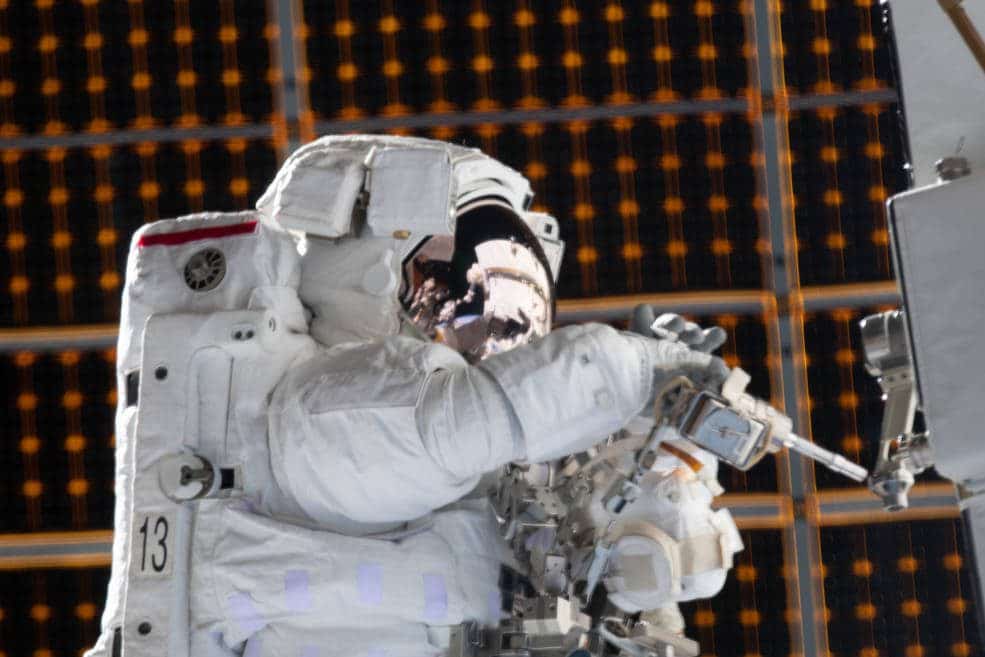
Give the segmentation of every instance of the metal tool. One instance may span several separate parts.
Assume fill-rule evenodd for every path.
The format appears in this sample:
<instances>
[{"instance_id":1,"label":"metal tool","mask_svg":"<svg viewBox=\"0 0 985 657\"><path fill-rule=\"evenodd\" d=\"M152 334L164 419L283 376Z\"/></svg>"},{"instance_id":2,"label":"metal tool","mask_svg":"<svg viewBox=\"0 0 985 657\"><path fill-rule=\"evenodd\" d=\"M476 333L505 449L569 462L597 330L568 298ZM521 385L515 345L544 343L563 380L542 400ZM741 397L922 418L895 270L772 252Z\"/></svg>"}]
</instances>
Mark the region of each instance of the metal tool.
<instances>
[{"instance_id":1,"label":"metal tool","mask_svg":"<svg viewBox=\"0 0 985 657\"><path fill-rule=\"evenodd\" d=\"M921 473L934 463L933 449L925 433L914 434L914 421L919 401L904 312L898 309L868 316L860 321L860 325L867 370L877 381L882 389L885 405L877 461L868 487L883 500L884 507L891 511L908 508L908 493L914 483L914 475Z\"/></svg>"},{"instance_id":2,"label":"metal tool","mask_svg":"<svg viewBox=\"0 0 985 657\"><path fill-rule=\"evenodd\" d=\"M683 436L738 469L745 471L757 463L767 454L788 448L816 461L833 471L862 483L868 476L867 470L843 457L793 433L791 419L763 401L744 392L751 378L744 370L734 368L723 385L720 393L696 389L691 382L684 378L679 379L662 392L663 415Z\"/></svg>"}]
</instances>

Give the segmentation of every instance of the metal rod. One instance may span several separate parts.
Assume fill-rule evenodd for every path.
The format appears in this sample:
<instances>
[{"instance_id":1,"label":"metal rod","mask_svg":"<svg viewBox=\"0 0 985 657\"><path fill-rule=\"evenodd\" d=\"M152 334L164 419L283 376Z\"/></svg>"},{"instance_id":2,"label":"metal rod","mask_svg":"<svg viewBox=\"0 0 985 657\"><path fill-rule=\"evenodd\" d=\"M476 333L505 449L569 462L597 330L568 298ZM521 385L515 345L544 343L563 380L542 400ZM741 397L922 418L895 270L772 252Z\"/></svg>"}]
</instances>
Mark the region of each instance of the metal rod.
<instances>
[{"instance_id":1,"label":"metal rod","mask_svg":"<svg viewBox=\"0 0 985 657\"><path fill-rule=\"evenodd\" d=\"M96 350L115 346L119 328L114 324L58 327L35 327L19 329L0 329L0 353L9 353L21 351L40 352L72 350Z\"/></svg>"},{"instance_id":2,"label":"metal rod","mask_svg":"<svg viewBox=\"0 0 985 657\"><path fill-rule=\"evenodd\" d=\"M795 95L779 97L778 102L786 102L788 110L793 111L815 110L827 107L845 107L885 103L896 103L899 99L898 92L894 89L873 89L861 91L853 91L840 93L809 95Z\"/></svg>"},{"instance_id":3,"label":"metal rod","mask_svg":"<svg viewBox=\"0 0 985 657\"><path fill-rule=\"evenodd\" d=\"M897 283L892 280L882 282L844 284L838 285L804 287L800 288L800 297L804 311L811 312L848 308L859 308L883 306L899 306L902 302Z\"/></svg>"},{"instance_id":4,"label":"metal rod","mask_svg":"<svg viewBox=\"0 0 985 657\"><path fill-rule=\"evenodd\" d=\"M164 143L191 140L212 140L269 138L273 136L273 126L268 124L248 124L235 126L174 127L100 132L82 132L57 135L31 135L0 138L0 150L42 150L54 148L79 148L100 145L128 145L146 142Z\"/></svg>"},{"instance_id":5,"label":"metal rod","mask_svg":"<svg viewBox=\"0 0 985 657\"><path fill-rule=\"evenodd\" d=\"M350 120L331 120L314 123L315 132L320 135L353 132L369 132L405 128L410 129L443 126L471 126L485 124L511 125L531 122L546 123L603 120L622 117L651 117L663 115L689 115L711 113L744 113L750 111L750 104L745 98L732 98L604 105L575 108L522 109L474 112L425 113ZM77 148L101 145L128 145L146 142L160 143L193 140L221 140L239 138L269 138L274 136L274 126L267 124L248 124L236 126L164 127L147 129L98 132L80 132L52 135L28 135L0 138L0 149L25 151L55 148ZM284 35L289 18L285 15L293 9L291 0L269 0L275 3L280 32L278 54L282 65L284 114L292 139L290 147L298 143L291 128L305 111L302 84L290 70L300 54L290 47L294 35ZM856 92L783 96L782 100L790 110L799 110L893 102L899 98L893 89L874 89Z\"/></svg>"},{"instance_id":6,"label":"metal rod","mask_svg":"<svg viewBox=\"0 0 985 657\"><path fill-rule=\"evenodd\" d=\"M857 488L849 489L832 489L820 491L817 496L818 524L825 526L837 526L933 519L956 519L960 513L956 491L953 484L946 483L918 484L909 493L910 507L902 511L888 512L884 509L882 500L866 489Z\"/></svg>"},{"instance_id":7,"label":"metal rod","mask_svg":"<svg viewBox=\"0 0 985 657\"><path fill-rule=\"evenodd\" d=\"M742 98L690 100L601 105L578 108L560 108L503 110L479 112L430 113L388 117L374 117L363 119L323 121L315 124L316 133L323 134L384 130L398 128L425 128L441 126L468 126L486 124L506 125L532 122L549 123L603 120L622 117L651 117L663 115L691 115L709 113L745 113L751 109L749 101ZM862 91L830 94L794 95L784 97L783 101L792 109L815 109L823 107L849 106L893 102L899 98L894 89L874 89Z\"/></svg>"},{"instance_id":8,"label":"metal rod","mask_svg":"<svg viewBox=\"0 0 985 657\"><path fill-rule=\"evenodd\" d=\"M0 570L32 568L90 567L109 566L111 558L112 530L87 530L75 532L42 532L23 534L0 534ZM818 524L822 526L859 525L875 522L895 522L919 519L937 519L956 518L959 514L958 500L952 485L942 484L917 485L911 493L912 505L910 509L895 514L882 511L881 501L866 490L857 488L823 490L818 493ZM727 493L714 501L714 508L728 508L739 528L745 530L782 529L794 522L790 497L779 494L741 493Z\"/></svg>"},{"instance_id":9,"label":"metal rod","mask_svg":"<svg viewBox=\"0 0 985 657\"><path fill-rule=\"evenodd\" d=\"M275 52L280 69L280 81L276 86L279 108L284 118L287 139L286 152L281 153L283 159L300 146L295 131L291 129L299 119L301 108L297 77L296 52L297 44L294 32L295 21L293 0L267 0L268 12L275 20L278 30L277 46Z\"/></svg>"},{"instance_id":10,"label":"metal rod","mask_svg":"<svg viewBox=\"0 0 985 657\"><path fill-rule=\"evenodd\" d=\"M662 115L683 115L709 113L743 113L749 110L748 100L741 98L725 99L689 100L601 105L573 108L559 107L540 109L519 109L505 110L429 113L384 117L371 117L363 119L322 121L315 124L317 134L328 134L387 130L397 128L425 128L443 126L469 126L487 124L505 125L528 123L553 123L573 121L591 121L627 117L648 117Z\"/></svg>"},{"instance_id":11,"label":"metal rod","mask_svg":"<svg viewBox=\"0 0 985 657\"><path fill-rule=\"evenodd\" d=\"M781 441L787 448L807 457L833 471L861 483L865 482L868 477L868 472L865 468L850 461L838 454L825 449L813 442L791 433Z\"/></svg>"},{"instance_id":12,"label":"metal rod","mask_svg":"<svg viewBox=\"0 0 985 657\"><path fill-rule=\"evenodd\" d=\"M779 386L786 412L794 420L794 428L800 430L810 426L800 400L806 396L805 376L798 364L804 356L803 330L797 305L799 298L799 270L792 208L787 201L791 194L790 170L788 166L788 113L792 98L787 96L781 52L783 48L778 3L774 0L753 0L747 30L756 47L755 66L751 66L751 78L761 99L776 99L773 103L759 102L762 110L754 132L757 147L763 154L763 167L757 167L757 183L760 193L766 200L766 220L761 237L770 241L770 256L768 275L779 311L776 321L781 357ZM826 626L817 613L823 606L823 592L816 577L818 556L817 528L802 514L794 516L792 526L784 532L784 561L792 576L787 577L788 604L800 613L790 618L792 651L808 657L822 657L828 652ZM798 505L803 504L812 492L811 464L797 454L788 452L781 473L781 485Z\"/></svg>"},{"instance_id":13,"label":"metal rod","mask_svg":"<svg viewBox=\"0 0 985 657\"><path fill-rule=\"evenodd\" d=\"M985 73L985 42L967 13L961 5L963 0L938 0L939 4L948 16L981 68Z\"/></svg>"},{"instance_id":14,"label":"metal rod","mask_svg":"<svg viewBox=\"0 0 985 657\"><path fill-rule=\"evenodd\" d=\"M0 570L19 570L31 568L91 567L107 566L110 564L112 547L112 531L103 530L72 532L42 532L26 534L0 534Z\"/></svg>"},{"instance_id":15,"label":"metal rod","mask_svg":"<svg viewBox=\"0 0 985 657\"><path fill-rule=\"evenodd\" d=\"M607 321L627 319L632 309L641 304L652 305L657 312L672 312L700 316L729 313L748 314L760 314L768 305L769 293L758 290L737 290L716 292L680 292L632 295L562 300L558 301L558 323L571 323L589 321Z\"/></svg>"}]
</instances>

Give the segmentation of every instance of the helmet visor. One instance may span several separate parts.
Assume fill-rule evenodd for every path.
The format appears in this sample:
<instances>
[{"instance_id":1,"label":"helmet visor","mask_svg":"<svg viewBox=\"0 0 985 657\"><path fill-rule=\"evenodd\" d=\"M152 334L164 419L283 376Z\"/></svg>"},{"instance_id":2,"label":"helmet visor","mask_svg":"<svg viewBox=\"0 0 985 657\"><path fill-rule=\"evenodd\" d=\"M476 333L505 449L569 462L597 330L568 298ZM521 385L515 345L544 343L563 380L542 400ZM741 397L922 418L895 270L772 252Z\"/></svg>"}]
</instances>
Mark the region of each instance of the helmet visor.
<instances>
[{"instance_id":1,"label":"helmet visor","mask_svg":"<svg viewBox=\"0 0 985 657\"><path fill-rule=\"evenodd\" d=\"M496 199L477 202L460 212L455 236L435 236L426 241L404 264L404 286L401 297L406 319L428 338L447 344L473 362L528 342L549 332L553 321L553 285L538 243L522 231L526 227L505 203Z\"/></svg>"}]
</instances>

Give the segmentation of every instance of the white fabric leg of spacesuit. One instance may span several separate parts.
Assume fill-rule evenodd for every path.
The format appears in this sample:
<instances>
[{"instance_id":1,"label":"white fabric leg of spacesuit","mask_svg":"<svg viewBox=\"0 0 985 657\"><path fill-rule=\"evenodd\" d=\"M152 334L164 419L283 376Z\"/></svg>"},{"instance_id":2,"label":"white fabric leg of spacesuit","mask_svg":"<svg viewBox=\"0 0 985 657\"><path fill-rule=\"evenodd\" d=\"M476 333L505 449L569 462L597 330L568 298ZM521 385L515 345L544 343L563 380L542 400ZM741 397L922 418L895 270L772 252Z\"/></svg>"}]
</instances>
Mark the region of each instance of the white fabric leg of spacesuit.
<instances>
[{"instance_id":1,"label":"white fabric leg of spacesuit","mask_svg":"<svg viewBox=\"0 0 985 657\"><path fill-rule=\"evenodd\" d=\"M226 646L236 649L248 641L253 642L252 654L334 657L382 654L393 655L438 655L442 646L429 642L426 627L455 625L469 619L491 626L499 622L501 601L497 580L504 553L488 508L480 502L436 514L426 529L397 542L291 527L226 502L204 502L196 515L195 550L200 566L194 570L192 618L194 637L207 646L211 636L218 634Z\"/></svg>"}]
</instances>

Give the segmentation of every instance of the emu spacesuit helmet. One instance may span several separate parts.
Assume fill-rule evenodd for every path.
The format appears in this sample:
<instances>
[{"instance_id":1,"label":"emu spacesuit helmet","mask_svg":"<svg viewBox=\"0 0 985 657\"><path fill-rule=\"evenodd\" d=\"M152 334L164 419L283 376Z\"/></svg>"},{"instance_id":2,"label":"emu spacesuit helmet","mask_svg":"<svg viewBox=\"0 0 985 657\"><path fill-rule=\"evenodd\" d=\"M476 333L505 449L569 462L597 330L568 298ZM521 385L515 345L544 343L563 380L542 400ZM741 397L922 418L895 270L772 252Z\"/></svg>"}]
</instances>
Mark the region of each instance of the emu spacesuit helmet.
<instances>
[{"instance_id":1,"label":"emu spacesuit helmet","mask_svg":"<svg viewBox=\"0 0 985 657\"><path fill-rule=\"evenodd\" d=\"M444 343L460 352L469 362L476 362L490 355L508 350L548 334L553 323L555 302L554 283L549 263L539 240L506 200L495 196L486 196L468 201L456 207L455 234L428 237L403 261L403 278L399 295L405 321L426 338Z\"/></svg>"},{"instance_id":2,"label":"emu spacesuit helmet","mask_svg":"<svg viewBox=\"0 0 985 657\"><path fill-rule=\"evenodd\" d=\"M547 333L553 320L554 286L565 250L557 220L546 213L530 210L533 194L529 181L520 173L476 149L429 139L383 135L330 135L305 145L290 156L256 204L262 221L297 238L302 257L298 297L310 312L309 331L318 342L327 346L403 333L445 342L473 361Z\"/></svg>"}]
</instances>

